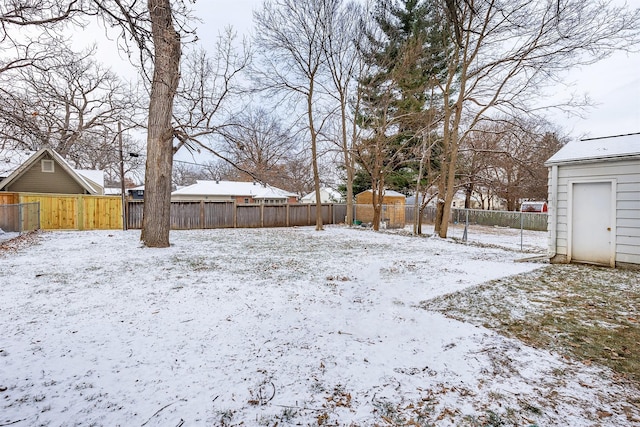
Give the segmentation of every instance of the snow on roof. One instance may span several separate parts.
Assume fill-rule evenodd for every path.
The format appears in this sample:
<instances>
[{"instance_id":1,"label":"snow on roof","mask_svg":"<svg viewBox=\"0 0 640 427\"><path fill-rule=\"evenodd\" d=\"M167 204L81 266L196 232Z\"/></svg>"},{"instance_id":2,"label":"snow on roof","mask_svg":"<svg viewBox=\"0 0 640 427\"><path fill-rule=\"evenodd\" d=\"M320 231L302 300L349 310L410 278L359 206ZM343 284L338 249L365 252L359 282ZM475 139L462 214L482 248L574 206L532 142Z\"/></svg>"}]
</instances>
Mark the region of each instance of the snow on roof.
<instances>
[{"instance_id":1,"label":"snow on roof","mask_svg":"<svg viewBox=\"0 0 640 427\"><path fill-rule=\"evenodd\" d=\"M550 158L546 161L545 165L549 166L554 164L558 164L581 161L613 159L618 158L636 156L640 156L640 133L625 135L597 138L570 142L563 147Z\"/></svg>"},{"instance_id":2,"label":"snow on roof","mask_svg":"<svg viewBox=\"0 0 640 427\"><path fill-rule=\"evenodd\" d=\"M104 171L100 170L86 170L74 169L75 172L79 174L104 188Z\"/></svg>"},{"instance_id":3,"label":"snow on roof","mask_svg":"<svg viewBox=\"0 0 640 427\"><path fill-rule=\"evenodd\" d=\"M121 195L121 188L109 187L105 187L104 190L104 195L112 195L110 196L117 195Z\"/></svg>"},{"instance_id":4,"label":"snow on roof","mask_svg":"<svg viewBox=\"0 0 640 427\"><path fill-rule=\"evenodd\" d=\"M172 195L195 195L199 196L203 195L214 196L251 196L255 199L256 198L285 199L289 197L296 197L296 195L275 187L258 183L251 182L219 181L199 180L194 184L172 192Z\"/></svg>"},{"instance_id":5,"label":"snow on roof","mask_svg":"<svg viewBox=\"0 0 640 427\"><path fill-rule=\"evenodd\" d=\"M384 193L385 196L402 197L406 197L404 194L397 192L393 190L385 190ZM362 193L367 192L372 192L371 188L370 190L366 190Z\"/></svg>"},{"instance_id":6,"label":"snow on roof","mask_svg":"<svg viewBox=\"0 0 640 427\"><path fill-rule=\"evenodd\" d=\"M339 201L343 199L342 194L338 191L328 187L320 187L321 200L326 193L327 197L327 201ZM315 196L315 190L314 192L309 193L302 197L301 201L311 201L315 202L316 197Z\"/></svg>"}]
</instances>

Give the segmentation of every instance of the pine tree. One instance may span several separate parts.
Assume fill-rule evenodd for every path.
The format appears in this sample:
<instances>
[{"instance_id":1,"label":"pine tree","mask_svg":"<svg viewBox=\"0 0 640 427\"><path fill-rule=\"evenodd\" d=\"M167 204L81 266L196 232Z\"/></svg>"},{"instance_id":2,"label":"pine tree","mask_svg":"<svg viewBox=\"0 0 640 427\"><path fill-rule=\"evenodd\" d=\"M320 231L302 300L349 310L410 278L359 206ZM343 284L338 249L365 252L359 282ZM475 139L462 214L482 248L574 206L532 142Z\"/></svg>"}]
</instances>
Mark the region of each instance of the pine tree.
<instances>
[{"instance_id":1,"label":"pine tree","mask_svg":"<svg viewBox=\"0 0 640 427\"><path fill-rule=\"evenodd\" d=\"M374 227L378 226L384 190L387 184L392 182L406 187L397 189L407 191L411 181L407 176L415 172L415 165L419 161L423 135L429 132L435 116L431 89L444 72L446 52L442 41L449 39L441 35L442 29L436 18L434 0L381 0L377 6L373 29L367 33L368 43L364 53L371 72L360 79L359 86L362 102L361 127L368 132L357 150L359 166L370 176L374 202Z\"/></svg>"}]
</instances>

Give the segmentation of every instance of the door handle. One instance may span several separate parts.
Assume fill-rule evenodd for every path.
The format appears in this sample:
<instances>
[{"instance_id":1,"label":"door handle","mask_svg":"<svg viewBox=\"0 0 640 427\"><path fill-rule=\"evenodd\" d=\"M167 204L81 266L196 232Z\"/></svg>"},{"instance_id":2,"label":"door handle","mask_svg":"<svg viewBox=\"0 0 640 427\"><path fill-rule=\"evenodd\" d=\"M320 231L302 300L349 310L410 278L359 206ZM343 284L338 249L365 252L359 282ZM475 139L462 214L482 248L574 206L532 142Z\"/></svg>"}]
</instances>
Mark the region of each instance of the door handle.
<instances>
[{"instance_id":1,"label":"door handle","mask_svg":"<svg viewBox=\"0 0 640 427\"><path fill-rule=\"evenodd\" d=\"M607 227L607 231L611 231L611 227Z\"/></svg>"}]
</instances>

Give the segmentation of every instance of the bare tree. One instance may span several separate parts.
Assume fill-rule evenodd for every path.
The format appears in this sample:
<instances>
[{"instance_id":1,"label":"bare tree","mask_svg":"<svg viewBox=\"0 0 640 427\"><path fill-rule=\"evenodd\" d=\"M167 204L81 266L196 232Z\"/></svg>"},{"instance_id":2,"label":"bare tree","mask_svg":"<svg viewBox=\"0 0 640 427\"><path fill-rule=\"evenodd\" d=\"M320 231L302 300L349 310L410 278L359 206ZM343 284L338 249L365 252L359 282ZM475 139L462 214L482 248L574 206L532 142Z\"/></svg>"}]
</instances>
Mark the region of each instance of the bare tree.
<instances>
[{"instance_id":1,"label":"bare tree","mask_svg":"<svg viewBox=\"0 0 640 427\"><path fill-rule=\"evenodd\" d=\"M521 200L545 200L547 196L547 169L543 163L568 140L548 122L523 116L501 120L494 120L478 126L463 142L461 146L460 159L463 166L460 170L460 186L464 188L467 196L466 207L474 194L478 194L486 200L490 196L496 196L505 201L507 210L518 210Z\"/></svg>"},{"instance_id":2,"label":"bare tree","mask_svg":"<svg viewBox=\"0 0 640 427\"><path fill-rule=\"evenodd\" d=\"M211 179L211 175L207 169L189 162L186 162L174 160L174 166L172 172L172 182L174 187L191 185L196 183L197 180L202 180Z\"/></svg>"},{"instance_id":3,"label":"bare tree","mask_svg":"<svg viewBox=\"0 0 640 427\"><path fill-rule=\"evenodd\" d=\"M340 0L267 0L261 9L253 14L257 26L256 33L256 43L266 54L261 57L261 67L257 73L262 84L272 92L278 92L304 101L306 120L311 146L311 156L316 196L316 230L323 230L320 194L320 179L318 165L318 143L322 127L328 116L325 112L319 120L318 108L320 104L320 91L323 80L322 74L326 59L323 48L329 36L330 21L334 18Z\"/></svg>"},{"instance_id":4,"label":"bare tree","mask_svg":"<svg viewBox=\"0 0 640 427\"><path fill-rule=\"evenodd\" d=\"M366 66L363 60L362 53L357 47L363 44L364 34L362 27L369 13L361 4L350 2L338 8L335 18L330 21L333 26L328 29L329 35L323 46L329 73L334 90L329 92L338 104L338 145L342 153L342 161L346 177L346 197L347 211L346 220L347 224L353 224L353 203L354 199L353 186L356 168L353 147L358 137L357 115L359 114L359 100L357 92L357 80L361 75Z\"/></svg>"},{"instance_id":5,"label":"bare tree","mask_svg":"<svg viewBox=\"0 0 640 427\"><path fill-rule=\"evenodd\" d=\"M184 147L193 151L202 149L216 155L222 154L215 149L215 138L223 134L226 127L238 125L237 114L231 110L231 101L238 101L246 91L242 85L241 79L252 58L251 50L246 40L239 41L235 32L230 28L226 28L218 37L212 55L203 49L190 50L185 56L181 69L181 80L176 97L173 120L177 143L174 147L174 152Z\"/></svg>"},{"instance_id":6,"label":"bare tree","mask_svg":"<svg viewBox=\"0 0 640 427\"><path fill-rule=\"evenodd\" d=\"M498 114L513 115L517 113L535 111L534 103L539 102L546 86L556 84L562 75L575 66L589 64L601 59L618 49L626 49L637 45L640 25L640 10L631 11L624 7L614 7L610 1L571 0L536 2L525 0L504 1L500 0L436 0L444 22L448 23L450 36L453 42L450 51L446 52L448 66L445 80L439 85L443 98L443 152L441 158L442 174L438 185L439 193L435 230L442 237L446 237L451 204L455 192L459 150L462 142L481 120Z\"/></svg>"},{"instance_id":7,"label":"bare tree","mask_svg":"<svg viewBox=\"0 0 640 427\"><path fill-rule=\"evenodd\" d=\"M36 66L42 66L41 61L53 58L57 51L56 46L65 42L58 32L71 21L78 25L82 23L77 18L83 10L84 3L80 0L59 1L53 0L10 0L0 3L0 74L7 71Z\"/></svg>"},{"instance_id":8,"label":"bare tree","mask_svg":"<svg viewBox=\"0 0 640 427\"><path fill-rule=\"evenodd\" d=\"M281 187L288 181L285 165L293 159L296 152L300 150L298 146L296 136L287 128L283 126L283 120L272 115L262 108L250 109L238 115L235 120L237 124L230 125L220 130L225 142L224 148L221 149L226 155L249 178Z\"/></svg>"},{"instance_id":9,"label":"bare tree","mask_svg":"<svg viewBox=\"0 0 640 427\"><path fill-rule=\"evenodd\" d=\"M105 182L112 186L119 187L123 178L120 168L120 152L118 141L120 137L117 128L104 127L101 131L96 130L82 140L82 144L77 144L71 148L66 158L76 169L96 169L105 171ZM145 151L143 142L135 138L125 130L122 130L122 151L123 175L133 181L140 182L144 175L144 158L140 155Z\"/></svg>"},{"instance_id":10,"label":"bare tree","mask_svg":"<svg viewBox=\"0 0 640 427\"><path fill-rule=\"evenodd\" d=\"M141 239L147 247L169 247L171 184L171 175L174 150L173 146L174 128L172 123L174 99L180 78L179 63L181 56L181 47L180 36L174 26L172 6L170 0L148 0L148 7L151 23L154 51L154 67L149 106L146 171L145 178L145 196Z\"/></svg>"},{"instance_id":11,"label":"bare tree","mask_svg":"<svg viewBox=\"0 0 640 427\"><path fill-rule=\"evenodd\" d=\"M136 126L132 120L138 109L135 91L125 85L111 70L100 65L93 59L94 51L90 50L80 53L73 52L64 47L58 49L56 56L40 63L44 67L26 67L11 73L5 73L0 79L13 83L2 90L9 101L0 104L0 138L12 142L14 146L27 145L23 148L36 149L46 146L53 148L63 156L71 160L77 160L69 157L71 153L81 153L84 149L90 152L95 148L86 143L90 140L101 140L104 133L110 131L115 135L118 121L124 124L126 129Z\"/></svg>"},{"instance_id":12,"label":"bare tree","mask_svg":"<svg viewBox=\"0 0 640 427\"><path fill-rule=\"evenodd\" d=\"M172 159L174 150L173 103L180 77L179 66L181 55L181 36L190 32L187 27L188 10L183 0L149 0L145 3L135 0L99 0L55 2L48 0L29 1L25 0L14 0L4 9L0 10L0 22L3 26L5 42L8 37L7 26L33 25L39 28L45 28L57 22L81 24L78 17L96 15L108 25L119 28L121 32L119 39L122 48L133 58L135 51L139 53L140 71L151 81L147 131L147 153L144 215L141 239L147 247L169 247L169 219ZM153 65L153 76L149 76L146 71L149 59Z\"/></svg>"}]
</instances>

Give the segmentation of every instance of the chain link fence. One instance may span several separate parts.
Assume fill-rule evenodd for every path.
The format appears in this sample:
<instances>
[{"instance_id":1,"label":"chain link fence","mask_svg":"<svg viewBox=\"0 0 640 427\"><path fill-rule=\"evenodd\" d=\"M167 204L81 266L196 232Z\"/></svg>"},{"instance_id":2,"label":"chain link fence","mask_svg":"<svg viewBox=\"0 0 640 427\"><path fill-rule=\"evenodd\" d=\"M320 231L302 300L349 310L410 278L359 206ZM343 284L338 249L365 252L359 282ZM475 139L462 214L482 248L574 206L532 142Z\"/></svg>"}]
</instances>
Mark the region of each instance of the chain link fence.
<instances>
[{"instance_id":1,"label":"chain link fence","mask_svg":"<svg viewBox=\"0 0 640 427\"><path fill-rule=\"evenodd\" d=\"M451 212L450 223L455 224L467 223L471 225L480 225L494 227L500 227L529 230L538 231L547 231L548 214L544 213L537 213L509 211L482 210L453 208ZM422 217L423 224L433 224L435 221L436 211L435 207L428 206L423 210ZM414 224L415 212L414 206L407 206L405 216L408 225Z\"/></svg>"},{"instance_id":2,"label":"chain link fence","mask_svg":"<svg viewBox=\"0 0 640 427\"><path fill-rule=\"evenodd\" d=\"M466 242L499 246L519 250L524 252L539 253L546 251L548 213L540 213L465 209L455 208L450 212L448 236ZM422 212L423 233L426 226L434 224L436 215L436 207L426 207ZM411 227L414 222L415 216L414 206L407 206L405 215L407 222L407 227Z\"/></svg>"},{"instance_id":3,"label":"chain link fence","mask_svg":"<svg viewBox=\"0 0 640 427\"><path fill-rule=\"evenodd\" d=\"M40 228L40 205L37 201L33 203L27 203L0 205L0 230L6 233L23 233L36 230Z\"/></svg>"}]
</instances>

